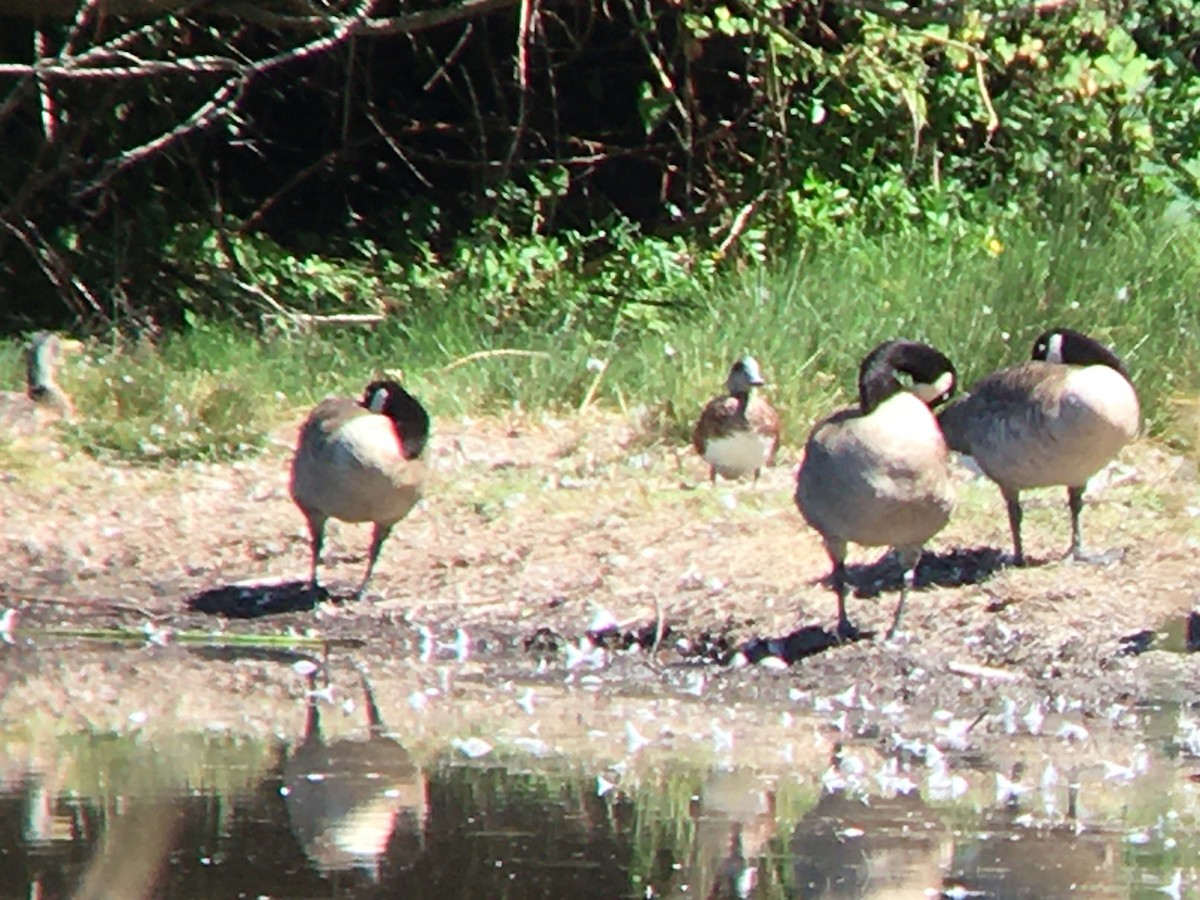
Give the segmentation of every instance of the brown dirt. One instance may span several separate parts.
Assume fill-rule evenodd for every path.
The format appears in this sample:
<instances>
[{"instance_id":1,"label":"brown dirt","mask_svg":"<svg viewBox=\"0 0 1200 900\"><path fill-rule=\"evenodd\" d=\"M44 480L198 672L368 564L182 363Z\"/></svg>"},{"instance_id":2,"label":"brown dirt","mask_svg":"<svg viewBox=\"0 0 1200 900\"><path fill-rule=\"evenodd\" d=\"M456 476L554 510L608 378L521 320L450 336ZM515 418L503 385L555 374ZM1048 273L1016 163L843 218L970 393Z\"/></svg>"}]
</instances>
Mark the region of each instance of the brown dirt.
<instances>
[{"instance_id":1,"label":"brown dirt","mask_svg":"<svg viewBox=\"0 0 1200 900\"><path fill-rule=\"evenodd\" d=\"M1142 441L1099 478L1083 516L1090 545L1127 551L1119 564L1095 567L1059 561L1068 536L1065 491L1035 492L1027 500L1026 547L1035 564L1019 571L1001 565L1009 534L995 486L963 474L960 511L931 547L906 617L906 637L892 644L868 639L811 656L789 667L700 665L754 638L783 638L802 626L833 623L834 601L824 580L829 565L816 535L804 526L790 499L797 449L786 447L758 484L707 481L707 470L688 447L644 447L627 420L597 414L563 421L498 420L438 422L432 451L436 475L424 503L392 533L367 600L317 603L297 585L307 574L307 532L287 493L287 466L295 427L282 430L263 456L237 464L141 468L47 454L0 475L0 609L17 609L20 628L146 627L168 637L171 630L316 634L364 642L345 652L380 676L412 664L423 650L422 628L449 642L460 628L469 636L480 679L572 679L586 671L626 690L703 695L716 701L813 701L859 686L865 731L876 709L895 699L971 717L995 710L1002 696L1023 704L1069 698L1097 717L1111 704L1182 695L1197 673L1191 657L1174 653L1120 654L1121 637L1183 619L1196 601L1196 549L1200 535L1200 494L1194 462ZM598 670L565 667L565 645L578 643L600 608L629 630L653 624L660 610L673 632L652 666L646 653L619 653ZM880 550L856 549L853 558L858 591L848 610L860 627L883 632L893 611L900 570ZM361 576L369 529L333 524L322 575L335 594L351 590ZM232 697L254 690L232 669L225 675ZM122 682L122 691L162 692L161 675L148 684ZM30 656L5 667L8 679L24 677ZM194 684L194 655L178 671ZM23 459L10 445L6 459Z\"/></svg>"}]
</instances>

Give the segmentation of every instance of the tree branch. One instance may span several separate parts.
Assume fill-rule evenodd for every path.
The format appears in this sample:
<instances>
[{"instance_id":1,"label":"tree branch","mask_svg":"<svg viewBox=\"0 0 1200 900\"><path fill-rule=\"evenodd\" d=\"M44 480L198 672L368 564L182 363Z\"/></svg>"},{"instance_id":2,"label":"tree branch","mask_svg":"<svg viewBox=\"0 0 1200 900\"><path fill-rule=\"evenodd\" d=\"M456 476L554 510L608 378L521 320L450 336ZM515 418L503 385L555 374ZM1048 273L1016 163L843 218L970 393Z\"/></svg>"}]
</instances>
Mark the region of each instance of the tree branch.
<instances>
[{"instance_id":1,"label":"tree branch","mask_svg":"<svg viewBox=\"0 0 1200 900\"><path fill-rule=\"evenodd\" d=\"M471 18L518 5L521 0L466 0L458 5L416 12L401 16L365 19L354 26L353 35L379 37L415 33L446 24ZM326 15L293 16L262 9L258 4L235 2L220 3L212 7L212 13L284 31L323 31L329 27L330 17Z\"/></svg>"},{"instance_id":2,"label":"tree branch","mask_svg":"<svg viewBox=\"0 0 1200 900\"><path fill-rule=\"evenodd\" d=\"M77 198L82 199L100 190L121 172L169 147L188 134L207 128L225 118L237 108L253 77L281 66L328 50L346 40L353 34L356 24L368 18L379 0L363 0L355 14L339 20L332 33L299 46L244 66L239 76L228 81L205 103L184 121L150 141L124 152L104 165L98 176L77 194Z\"/></svg>"}]
</instances>

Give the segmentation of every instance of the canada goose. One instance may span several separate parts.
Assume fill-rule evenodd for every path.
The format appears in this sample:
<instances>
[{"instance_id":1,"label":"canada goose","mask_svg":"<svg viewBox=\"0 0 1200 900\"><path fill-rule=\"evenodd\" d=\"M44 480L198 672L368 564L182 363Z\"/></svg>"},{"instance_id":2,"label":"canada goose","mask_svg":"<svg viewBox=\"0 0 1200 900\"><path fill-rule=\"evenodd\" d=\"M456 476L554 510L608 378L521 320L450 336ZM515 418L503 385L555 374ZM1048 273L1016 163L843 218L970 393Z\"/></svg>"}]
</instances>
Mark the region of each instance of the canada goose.
<instances>
[{"instance_id":1,"label":"canada goose","mask_svg":"<svg viewBox=\"0 0 1200 900\"><path fill-rule=\"evenodd\" d=\"M869 795L838 788L822 793L815 805L796 823L786 850L791 862L795 896L807 898L873 898L877 900L942 896L942 873L954 858L955 837L935 808L931 808L917 791Z\"/></svg>"},{"instance_id":2,"label":"canada goose","mask_svg":"<svg viewBox=\"0 0 1200 900\"><path fill-rule=\"evenodd\" d=\"M1066 821L1029 828L1030 810L1012 795L1000 806L984 811L976 836L970 842L970 852L958 852L948 873L945 896L1024 898L1055 898L1074 897L1117 898L1130 896L1126 851L1121 830L1085 827L1077 815L1079 783L1073 779L1067 793ZM1164 898L1169 895L1165 888L1159 888Z\"/></svg>"},{"instance_id":3,"label":"canada goose","mask_svg":"<svg viewBox=\"0 0 1200 900\"><path fill-rule=\"evenodd\" d=\"M1033 346L1032 360L987 375L970 392L943 410L938 418L950 448L973 457L985 474L999 485L1007 506L1016 565L1024 565L1019 491L1029 488L1063 485L1067 487L1072 533L1069 555L1079 561L1108 561L1108 557L1090 556L1083 551L1080 521L1084 492L1088 479L1110 461L1138 432L1140 420L1139 400L1123 364L1110 349L1080 332L1058 327L1040 335Z\"/></svg>"},{"instance_id":4,"label":"canada goose","mask_svg":"<svg viewBox=\"0 0 1200 900\"><path fill-rule=\"evenodd\" d=\"M327 741L322 732L315 679L310 675L304 736L285 761L282 770L284 802L292 832L314 866L323 873L359 873L363 882L378 883L386 866L406 868L417 861L424 850L429 815L428 778L404 747L388 736L369 683L360 672L369 736L364 740L345 737Z\"/></svg>"},{"instance_id":5,"label":"canada goose","mask_svg":"<svg viewBox=\"0 0 1200 900\"><path fill-rule=\"evenodd\" d=\"M0 398L0 421L4 421L7 430L33 430L47 417L74 418L74 409L70 398L57 382L56 373L65 349L76 346L76 342L65 343L57 335L47 332L37 332L31 339L25 350L26 374L26 389L24 393L6 392Z\"/></svg>"},{"instance_id":6,"label":"canada goose","mask_svg":"<svg viewBox=\"0 0 1200 900\"><path fill-rule=\"evenodd\" d=\"M734 362L726 381L727 394L713 398L704 408L693 430L693 446L710 467L710 481L714 483L718 474L729 479L740 478L752 472L756 483L763 465L772 463L778 446L780 425L776 411L764 397L751 395L752 389L765 384L757 361L752 356L746 356Z\"/></svg>"},{"instance_id":7,"label":"canada goose","mask_svg":"<svg viewBox=\"0 0 1200 900\"><path fill-rule=\"evenodd\" d=\"M690 805L692 825L692 850L687 856L687 867L680 870L681 882L690 886L690 893L697 897L723 900L749 896L747 888L753 884L756 866L761 865L761 858L771 852L770 845L778 830L775 790L764 781L760 772L750 767L717 767L707 775Z\"/></svg>"},{"instance_id":8,"label":"canada goose","mask_svg":"<svg viewBox=\"0 0 1200 900\"><path fill-rule=\"evenodd\" d=\"M833 577L838 603L838 635L846 639L858 633L845 613L846 583L845 557L848 543L896 547L904 569L904 579L888 638L896 635L923 545L946 525L954 503L954 491L948 468L948 449L930 409L948 398L955 388L956 373L950 359L929 345L908 341L888 341L874 348L862 361L859 373L859 406L838 411L813 427L797 477L795 501L805 520L820 533L833 565ZM897 378L898 371L913 377L912 390L906 389Z\"/></svg>"},{"instance_id":9,"label":"canada goose","mask_svg":"<svg viewBox=\"0 0 1200 900\"><path fill-rule=\"evenodd\" d=\"M317 572L326 522L330 517L349 522L373 522L374 526L367 569L355 596L363 597L382 547L394 524L405 517L422 496L426 471L421 456L429 435L430 419L422 405L395 381L376 381L367 386L362 401L341 397L328 397L314 408L302 426L291 469L291 495L307 519L311 540L312 564L311 581L314 591L319 587Z\"/></svg>"}]
</instances>

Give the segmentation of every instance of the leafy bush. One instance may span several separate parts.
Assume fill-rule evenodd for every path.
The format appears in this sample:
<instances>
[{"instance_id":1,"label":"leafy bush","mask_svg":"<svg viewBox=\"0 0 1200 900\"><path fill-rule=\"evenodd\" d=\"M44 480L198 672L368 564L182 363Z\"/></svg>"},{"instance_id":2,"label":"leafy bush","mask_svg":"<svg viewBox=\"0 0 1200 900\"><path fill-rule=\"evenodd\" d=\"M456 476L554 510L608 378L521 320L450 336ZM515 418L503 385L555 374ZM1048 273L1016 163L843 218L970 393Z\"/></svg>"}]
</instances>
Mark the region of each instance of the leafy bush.
<instances>
[{"instance_id":1,"label":"leafy bush","mask_svg":"<svg viewBox=\"0 0 1200 900\"><path fill-rule=\"evenodd\" d=\"M691 0L666 4L582 2L540 17L522 46L511 10L464 4L410 10L356 36L354 53L337 9L328 10L330 40L310 46L311 21L258 13L252 3L229 15L200 8L185 16L150 12L135 22L83 11L78 21L7 19L0 43L8 101L0 111L0 129L13 146L0 165L0 219L0 327L69 320L146 332L183 326L186 312L210 318L270 310L272 302L307 313L349 308L421 313L448 292L472 305L459 312L502 330L516 323L550 329L578 326L599 337L629 324L658 329L690 301L687 280L708 284L716 267L762 263L792 245L917 228L939 237L964 223L1053 213L1054 195L1087 193L1101 206L1167 200L1180 218L1194 218L1200 177L1200 3L1190 0L1015 5L1010 2L815 4L791 0ZM396 34L394 23L434 11L448 26ZM453 19L481 25L451 35Z\"/></svg>"}]
</instances>

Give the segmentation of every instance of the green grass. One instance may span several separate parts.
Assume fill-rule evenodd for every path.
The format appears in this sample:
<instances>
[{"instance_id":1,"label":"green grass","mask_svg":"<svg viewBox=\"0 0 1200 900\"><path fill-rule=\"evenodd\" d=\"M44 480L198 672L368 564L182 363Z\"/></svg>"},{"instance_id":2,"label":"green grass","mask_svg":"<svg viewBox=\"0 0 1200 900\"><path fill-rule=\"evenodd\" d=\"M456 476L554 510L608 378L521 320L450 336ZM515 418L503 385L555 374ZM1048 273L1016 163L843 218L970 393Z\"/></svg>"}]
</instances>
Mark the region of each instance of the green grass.
<instances>
[{"instance_id":1,"label":"green grass","mask_svg":"<svg viewBox=\"0 0 1200 900\"><path fill-rule=\"evenodd\" d=\"M152 349L96 346L68 362L62 381L75 398L80 420L64 429L70 444L87 452L146 461L227 458L257 451L273 429L328 392L359 393L369 379L387 370L402 370L406 384L439 417L501 413L514 409L566 414L588 403L636 414L651 441L684 442L699 406L721 388L730 360L747 349L759 358L785 422L785 441L799 445L814 419L855 398L858 360L879 341L897 336L929 340L955 360L963 387L997 366L1027 359L1035 335L1054 324L1075 327L1110 343L1125 360L1139 390L1150 432L1184 445L1197 440L1195 394L1200 385L1200 307L1193 295L1200 278L1200 227L1150 214L1101 213L1084 208L1064 210L1061 219L981 226L952 226L939 238L915 231L870 238L847 233L839 242L809 246L776 260L719 276L715 285L696 282L694 293L649 316L644 306L602 340L580 326L560 326L555 332L483 324L476 297L447 295L418 314L394 317L375 329L264 337L237 326L201 322ZM0 380L18 390L22 376L19 345L0 345Z\"/></svg>"},{"instance_id":2,"label":"green grass","mask_svg":"<svg viewBox=\"0 0 1200 900\"><path fill-rule=\"evenodd\" d=\"M947 352L956 363L963 388L996 367L1027 359L1036 335L1055 324L1076 327L1112 345L1127 363L1140 394L1150 431L1187 439L1186 429L1175 429L1178 408L1170 400L1194 392L1200 382L1200 308L1191 295L1200 275L1200 229L1115 221L1091 228L1044 225L1000 235L1005 247L996 255L981 240L931 241L915 233L842 247L821 247L723 286L708 315L679 329L669 340L677 352L673 366L658 363L660 386L646 386L642 394L660 392L670 400L671 418L681 423L722 377L727 359L744 347L754 351L765 368L777 405L787 411L788 437L798 443L811 420L835 404L854 401L858 361L877 342L897 336L927 340Z\"/></svg>"}]
</instances>

